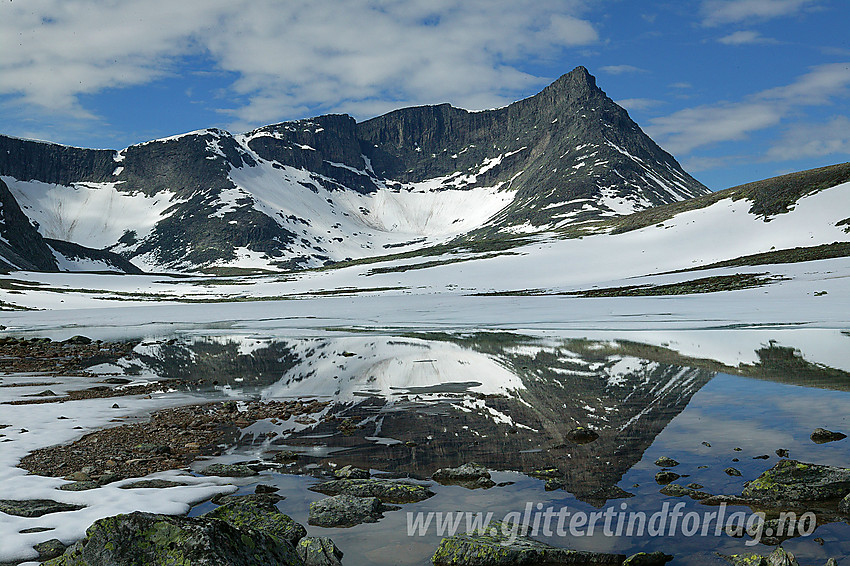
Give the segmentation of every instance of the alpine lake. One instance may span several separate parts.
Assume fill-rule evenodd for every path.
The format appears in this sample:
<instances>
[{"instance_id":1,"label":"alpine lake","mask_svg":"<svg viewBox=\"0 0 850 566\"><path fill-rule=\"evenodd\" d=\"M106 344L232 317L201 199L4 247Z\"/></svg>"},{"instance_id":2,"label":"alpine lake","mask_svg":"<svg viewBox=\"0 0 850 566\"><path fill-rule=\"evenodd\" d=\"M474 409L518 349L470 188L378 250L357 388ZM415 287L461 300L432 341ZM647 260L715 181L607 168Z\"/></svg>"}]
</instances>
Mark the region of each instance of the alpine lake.
<instances>
[{"instance_id":1,"label":"alpine lake","mask_svg":"<svg viewBox=\"0 0 850 566\"><path fill-rule=\"evenodd\" d=\"M127 347L112 356L91 356L75 371L8 365L21 349L47 336L70 351L68 330L19 336L16 354L4 343L5 374L0 374L0 421L5 442L18 441L15 407L39 407L77 427L75 444L100 432L146 422L151 413L181 406L214 404L232 411L232 425L216 437L194 438L184 423L182 474L200 479L211 464L246 464L257 475L220 479L224 493L276 492L278 509L306 527L310 536L329 536L344 554L344 565L427 565L453 522L459 535L479 513L549 545L587 551L626 554L660 551L673 556L672 565L726 564L721 555L753 553L768 555L779 543L803 565L822 565L831 557L850 565L850 518L841 515L837 499L797 505L793 511L815 517L787 537L748 534L718 525L717 511L739 523L759 510L769 520L785 509L730 499L721 506L715 496L740 496L748 483L783 461L850 468L850 440L821 441L813 430L850 431L850 333L841 330L745 329L665 332L470 330L279 329L212 326L123 332L120 337L98 328L74 328L73 333ZM378 520L341 528L309 525L309 504L327 497L309 488L333 478L346 466L369 471L373 478L400 479L429 486L434 496L384 511ZM54 441L37 441L19 465L58 484L66 472L46 470ZM437 481L431 477L436 471L472 463L487 471L474 481ZM82 403L121 414L106 425L70 408ZM190 504L189 516L199 516L218 507L210 498ZM249 409L274 402L289 408L270 418ZM133 437L124 448L131 451L156 440ZM628 527L629 518L643 514L647 528ZM180 486L148 489L151 500ZM101 391L93 397L73 397L71 391ZM132 504L117 503L114 512L133 512ZM595 525L569 521L574 515L589 518ZM3 537L37 536L28 533L3 533ZM75 521L72 510L56 516ZM570 512L559 526L556 513Z\"/></svg>"}]
</instances>

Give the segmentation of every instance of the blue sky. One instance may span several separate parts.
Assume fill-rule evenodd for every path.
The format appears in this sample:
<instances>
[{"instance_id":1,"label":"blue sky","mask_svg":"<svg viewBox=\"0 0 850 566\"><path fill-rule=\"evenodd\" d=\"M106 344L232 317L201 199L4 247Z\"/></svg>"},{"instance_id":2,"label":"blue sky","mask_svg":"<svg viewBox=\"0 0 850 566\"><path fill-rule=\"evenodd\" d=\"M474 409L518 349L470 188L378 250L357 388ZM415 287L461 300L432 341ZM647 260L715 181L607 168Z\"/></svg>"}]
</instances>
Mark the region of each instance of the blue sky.
<instances>
[{"instance_id":1,"label":"blue sky","mask_svg":"<svg viewBox=\"0 0 850 566\"><path fill-rule=\"evenodd\" d=\"M792 171L850 160L850 4L844 0L689 0L648 2L628 0L466 0L462 2L387 0L151 0L131 2L116 0L1 0L0 5L0 133L87 147L115 148L206 127L220 127L237 133L265 124L341 111L362 120L402 106L447 102L469 109L496 107L533 94L579 64L587 67L610 97L628 109L640 126L713 190Z\"/></svg>"}]
</instances>

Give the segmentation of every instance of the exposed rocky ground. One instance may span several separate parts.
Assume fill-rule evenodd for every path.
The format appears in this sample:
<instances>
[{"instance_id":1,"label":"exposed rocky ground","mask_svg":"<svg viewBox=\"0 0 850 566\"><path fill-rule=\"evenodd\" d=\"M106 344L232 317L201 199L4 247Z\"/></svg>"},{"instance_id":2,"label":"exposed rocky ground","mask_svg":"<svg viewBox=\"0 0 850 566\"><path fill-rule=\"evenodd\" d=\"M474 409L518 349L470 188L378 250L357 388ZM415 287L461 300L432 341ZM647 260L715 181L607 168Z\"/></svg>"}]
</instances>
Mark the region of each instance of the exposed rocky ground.
<instances>
[{"instance_id":1,"label":"exposed rocky ground","mask_svg":"<svg viewBox=\"0 0 850 566\"><path fill-rule=\"evenodd\" d=\"M88 434L69 445L54 446L37 450L24 458L19 466L32 473L101 484L130 477L139 477L160 471L183 468L199 457L221 455L221 444L230 445L240 437L240 430L262 419L286 420L294 416L318 413L327 403L315 401L306 402L294 401L250 402L242 410L232 401L165 409L154 413L148 422L122 425Z\"/></svg>"},{"instance_id":2,"label":"exposed rocky ground","mask_svg":"<svg viewBox=\"0 0 850 566\"><path fill-rule=\"evenodd\" d=\"M84 336L75 336L63 341L54 341L49 338L34 338L0 337L0 373L26 373L35 372L56 375L89 375L85 369L101 363L113 362L129 354L139 341L117 341L105 342L98 340L94 341Z\"/></svg>"}]
</instances>

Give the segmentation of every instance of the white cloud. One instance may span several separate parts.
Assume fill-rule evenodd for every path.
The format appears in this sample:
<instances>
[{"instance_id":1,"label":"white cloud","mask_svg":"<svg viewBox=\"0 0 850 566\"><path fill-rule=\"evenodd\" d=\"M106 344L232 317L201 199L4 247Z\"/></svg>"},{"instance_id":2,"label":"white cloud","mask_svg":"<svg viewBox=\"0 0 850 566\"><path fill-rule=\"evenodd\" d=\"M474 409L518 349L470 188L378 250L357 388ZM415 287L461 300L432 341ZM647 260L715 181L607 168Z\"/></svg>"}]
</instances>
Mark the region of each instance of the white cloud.
<instances>
[{"instance_id":1,"label":"white cloud","mask_svg":"<svg viewBox=\"0 0 850 566\"><path fill-rule=\"evenodd\" d=\"M599 40L595 28L582 17L582 0L516 0L512 1L470 0L461 3L439 0L429 2L376 0L282 2L271 0L149 0L145 2L116 2L112 0L32 0L0 3L0 93L32 108L91 118L79 97L108 89L140 85L179 73L186 56L210 56L220 69L237 75L231 88L242 104L226 110L240 128L303 115L309 110L373 113L404 105L447 100L461 106L480 108L509 103L515 94L531 86L543 86L551 77L540 77L517 70L525 62L558 55L565 48L591 44Z\"/></svg>"},{"instance_id":2,"label":"white cloud","mask_svg":"<svg viewBox=\"0 0 850 566\"><path fill-rule=\"evenodd\" d=\"M766 90L752 95L741 101L699 106L679 111L670 115L653 119L647 129L648 133L669 151L675 154L685 154L697 148L720 142L742 140L747 138L750 133L780 124L795 108L828 104L835 97L846 95L850 81L850 64L840 63L816 67L789 85Z\"/></svg>"},{"instance_id":3,"label":"white cloud","mask_svg":"<svg viewBox=\"0 0 850 566\"><path fill-rule=\"evenodd\" d=\"M628 73L640 73L647 72L646 70L641 68L630 65L614 65L612 66L603 66L600 70L606 73L616 75Z\"/></svg>"},{"instance_id":4,"label":"white cloud","mask_svg":"<svg viewBox=\"0 0 850 566\"><path fill-rule=\"evenodd\" d=\"M763 20L792 15L816 3L816 0L705 0L701 7L704 25L711 26L755 20Z\"/></svg>"},{"instance_id":5,"label":"white cloud","mask_svg":"<svg viewBox=\"0 0 850 566\"><path fill-rule=\"evenodd\" d=\"M850 155L850 118L843 116L836 116L824 123L809 124L805 123L795 124L787 130L779 141L769 149L767 155L767 159L777 161L797 159L809 157L821 157L831 155Z\"/></svg>"},{"instance_id":6,"label":"white cloud","mask_svg":"<svg viewBox=\"0 0 850 566\"><path fill-rule=\"evenodd\" d=\"M646 110L664 104L664 101L646 98L632 98L630 99L624 99L616 101L618 105L630 111Z\"/></svg>"},{"instance_id":7,"label":"white cloud","mask_svg":"<svg viewBox=\"0 0 850 566\"><path fill-rule=\"evenodd\" d=\"M763 37L759 32L746 30L748 31L738 31L722 37L717 40L720 43L727 45L763 44L776 43L776 40L769 38Z\"/></svg>"}]
</instances>

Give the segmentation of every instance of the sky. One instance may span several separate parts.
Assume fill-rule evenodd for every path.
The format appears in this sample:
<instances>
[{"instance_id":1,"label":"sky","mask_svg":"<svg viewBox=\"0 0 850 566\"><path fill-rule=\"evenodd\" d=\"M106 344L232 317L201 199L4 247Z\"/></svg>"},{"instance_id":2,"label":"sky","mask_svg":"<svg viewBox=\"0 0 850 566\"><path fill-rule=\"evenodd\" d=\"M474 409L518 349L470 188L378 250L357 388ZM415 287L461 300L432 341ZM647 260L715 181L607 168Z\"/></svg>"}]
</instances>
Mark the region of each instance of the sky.
<instances>
[{"instance_id":1,"label":"sky","mask_svg":"<svg viewBox=\"0 0 850 566\"><path fill-rule=\"evenodd\" d=\"M850 3L845 0L700 0L648 1L620 0L249 0L0 0L0 133L84 147L120 149L132 144L208 127L243 132L267 124L331 113L348 113L360 121L405 106L447 102L471 110L499 107L534 94L563 74L582 64L597 78L597 84L692 175L714 190L793 171L850 161Z\"/></svg>"}]
</instances>

